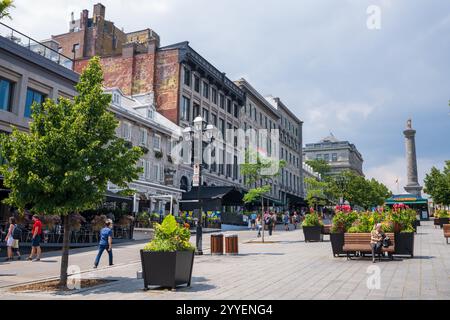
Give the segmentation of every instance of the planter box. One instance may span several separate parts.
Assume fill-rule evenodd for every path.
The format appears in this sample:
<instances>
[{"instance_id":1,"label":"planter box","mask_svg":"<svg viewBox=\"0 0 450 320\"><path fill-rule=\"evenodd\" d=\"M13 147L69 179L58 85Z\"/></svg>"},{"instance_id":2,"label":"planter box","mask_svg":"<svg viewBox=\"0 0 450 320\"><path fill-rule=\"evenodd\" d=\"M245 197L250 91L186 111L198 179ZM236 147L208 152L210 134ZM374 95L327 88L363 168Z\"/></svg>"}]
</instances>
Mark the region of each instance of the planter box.
<instances>
[{"instance_id":1,"label":"planter box","mask_svg":"<svg viewBox=\"0 0 450 320\"><path fill-rule=\"evenodd\" d=\"M449 220L450 220L449 218L439 218L439 224L442 229L444 224L449 224Z\"/></svg>"},{"instance_id":2,"label":"planter box","mask_svg":"<svg viewBox=\"0 0 450 320\"><path fill-rule=\"evenodd\" d=\"M149 285L153 285L163 287L169 287L173 289L180 285L187 284L189 287L191 283L192 270L194 257L194 251L161 252L151 252L140 250L144 285L144 286L147 291Z\"/></svg>"},{"instance_id":3,"label":"planter box","mask_svg":"<svg viewBox=\"0 0 450 320\"><path fill-rule=\"evenodd\" d=\"M304 226L302 227L305 239L305 242L316 241L321 241L323 240L323 236L321 232L322 230L322 226Z\"/></svg>"},{"instance_id":4,"label":"planter box","mask_svg":"<svg viewBox=\"0 0 450 320\"><path fill-rule=\"evenodd\" d=\"M440 219L438 218L434 218L434 226L436 226L440 225Z\"/></svg>"},{"instance_id":5,"label":"planter box","mask_svg":"<svg viewBox=\"0 0 450 320\"><path fill-rule=\"evenodd\" d=\"M330 233L330 239L332 247L333 256L335 257L340 255L341 254L346 254L343 252L344 238L344 233Z\"/></svg>"},{"instance_id":6,"label":"planter box","mask_svg":"<svg viewBox=\"0 0 450 320\"><path fill-rule=\"evenodd\" d=\"M404 233L400 232L401 233L395 233L395 253L393 254L402 255L408 255L412 258L414 255L414 233L412 232L408 233Z\"/></svg>"}]
</instances>

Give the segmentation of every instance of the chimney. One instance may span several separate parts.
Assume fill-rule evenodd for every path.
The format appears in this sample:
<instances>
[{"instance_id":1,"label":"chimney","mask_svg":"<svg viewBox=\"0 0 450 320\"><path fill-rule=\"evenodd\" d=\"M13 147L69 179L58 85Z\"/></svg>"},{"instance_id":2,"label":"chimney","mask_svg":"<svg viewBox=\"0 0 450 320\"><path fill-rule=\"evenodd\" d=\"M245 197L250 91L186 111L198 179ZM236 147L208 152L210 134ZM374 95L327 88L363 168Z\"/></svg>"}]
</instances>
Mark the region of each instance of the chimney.
<instances>
[{"instance_id":1,"label":"chimney","mask_svg":"<svg viewBox=\"0 0 450 320\"><path fill-rule=\"evenodd\" d=\"M98 4L95 4L93 9L94 11L93 13L94 17L97 16L101 16L104 20L105 16L105 6L100 3L96 3Z\"/></svg>"},{"instance_id":2,"label":"chimney","mask_svg":"<svg viewBox=\"0 0 450 320\"><path fill-rule=\"evenodd\" d=\"M80 21L80 29L87 29L89 13L90 12L86 9L84 9L81 14Z\"/></svg>"}]
</instances>

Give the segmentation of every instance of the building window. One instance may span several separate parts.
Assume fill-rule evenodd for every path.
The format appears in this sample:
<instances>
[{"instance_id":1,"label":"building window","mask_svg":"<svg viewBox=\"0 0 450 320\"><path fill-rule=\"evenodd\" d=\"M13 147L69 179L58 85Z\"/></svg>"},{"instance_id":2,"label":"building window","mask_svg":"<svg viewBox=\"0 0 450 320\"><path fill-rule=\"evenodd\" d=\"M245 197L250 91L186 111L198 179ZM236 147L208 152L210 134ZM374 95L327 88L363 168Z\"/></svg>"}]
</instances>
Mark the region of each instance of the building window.
<instances>
[{"instance_id":1,"label":"building window","mask_svg":"<svg viewBox=\"0 0 450 320\"><path fill-rule=\"evenodd\" d=\"M335 162L337 161L337 153L332 153L332 161Z\"/></svg>"},{"instance_id":2,"label":"building window","mask_svg":"<svg viewBox=\"0 0 450 320\"><path fill-rule=\"evenodd\" d=\"M198 117L200 114L200 106L196 103L194 103L193 110L193 118Z\"/></svg>"},{"instance_id":3,"label":"building window","mask_svg":"<svg viewBox=\"0 0 450 320\"><path fill-rule=\"evenodd\" d=\"M155 134L153 138L153 146L154 150L160 151L161 149L161 136L156 134Z\"/></svg>"},{"instance_id":4,"label":"building window","mask_svg":"<svg viewBox=\"0 0 450 320\"><path fill-rule=\"evenodd\" d=\"M113 104L117 105L118 106L122 105L121 104L121 97L119 93L115 92L113 92L112 96L112 100Z\"/></svg>"},{"instance_id":5,"label":"building window","mask_svg":"<svg viewBox=\"0 0 450 320\"><path fill-rule=\"evenodd\" d=\"M217 104L217 89L213 88L211 90L211 98L213 103L216 104Z\"/></svg>"},{"instance_id":6,"label":"building window","mask_svg":"<svg viewBox=\"0 0 450 320\"><path fill-rule=\"evenodd\" d=\"M257 122L257 115L256 106L254 109L254 121Z\"/></svg>"},{"instance_id":7,"label":"building window","mask_svg":"<svg viewBox=\"0 0 450 320\"><path fill-rule=\"evenodd\" d=\"M222 134L222 139L226 138L225 137L225 123L224 119L220 118L219 121L219 129Z\"/></svg>"},{"instance_id":8,"label":"building window","mask_svg":"<svg viewBox=\"0 0 450 320\"><path fill-rule=\"evenodd\" d=\"M154 119L154 115L155 109L154 111L153 107L149 107L147 110L147 118L152 119Z\"/></svg>"},{"instance_id":9,"label":"building window","mask_svg":"<svg viewBox=\"0 0 450 320\"><path fill-rule=\"evenodd\" d=\"M324 154L324 160L328 162L330 161L330 155L328 154Z\"/></svg>"},{"instance_id":10,"label":"building window","mask_svg":"<svg viewBox=\"0 0 450 320\"><path fill-rule=\"evenodd\" d=\"M191 85L191 71L185 67L184 70L184 83L185 85L190 87Z\"/></svg>"},{"instance_id":11,"label":"building window","mask_svg":"<svg viewBox=\"0 0 450 320\"><path fill-rule=\"evenodd\" d=\"M203 108L202 113L203 120L207 122L205 123L209 123L209 111L207 109Z\"/></svg>"},{"instance_id":12,"label":"building window","mask_svg":"<svg viewBox=\"0 0 450 320\"><path fill-rule=\"evenodd\" d=\"M212 117L211 121L212 119L211 124L213 124L216 128L218 124L217 121L217 115L213 113L211 113L211 119Z\"/></svg>"},{"instance_id":13,"label":"building window","mask_svg":"<svg viewBox=\"0 0 450 320\"><path fill-rule=\"evenodd\" d=\"M146 180L150 180L152 179L151 174L151 162L149 161L145 161L144 174L144 176Z\"/></svg>"},{"instance_id":14,"label":"building window","mask_svg":"<svg viewBox=\"0 0 450 320\"><path fill-rule=\"evenodd\" d=\"M189 98L188 98L183 96L182 98L180 112L180 120L189 121L190 100Z\"/></svg>"},{"instance_id":15,"label":"building window","mask_svg":"<svg viewBox=\"0 0 450 320\"><path fill-rule=\"evenodd\" d=\"M225 107L225 98L223 94L219 94L219 105L223 110Z\"/></svg>"},{"instance_id":16,"label":"building window","mask_svg":"<svg viewBox=\"0 0 450 320\"><path fill-rule=\"evenodd\" d=\"M227 99L227 112L230 114L232 114L232 103L230 99Z\"/></svg>"},{"instance_id":17,"label":"building window","mask_svg":"<svg viewBox=\"0 0 450 320\"><path fill-rule=\"evenodd\" d=\"M205 82L203 82L203 96L207 99L209 99L209 85Z\"/></svg>"},{"instance_id":18,"label":"building window","mask_svg":"<svg viewBox=\"0 0 450 320\"><path fill-rule=\"evenodd\" d=\"M13 91L14 83L8 80L0 78L0 110L9 111L9 113L12 109L12 103Z\"/></svg>"},{"instance_id":19,"label":"building window","mask_svg":"<svg viewBox=\"0 0 450 320\"><path fill-rule=\"evenodd\" d=\"M237 104L234 104L234 117L238 118L239 116L239 108Z\"/></svg>"},{"instance_id":20,"label":"building window","mask_svg":"<svg viewBox=\"0 0 450 320\"><path fill-rule=\"evenodd\" d=\"M126 141L131 141L131 124L129 122L125 122L125 120L122 124L122 135L123 139L128 140Z\"/></svg>"},{"instance_id":21,"label":"building window","mask_svg":"<svg viewBox=\"0 0 450 320\"><path fill-rule=\"evenodd\" d=\"M322 158L322 154L317 154L316 156L316 160L321 160Z\"/></svg>"},{"instance_id":22,"label":"building window","mask_svg":"<svg viewBox=\"0 0 450 320\"><path fill-rule=\"evenodd\" d=\"M139 177L140 179L144 179L145 178L146 168L146 164L145 166L146 161L145 161L141 159L139 161L138 167L143 169L144 170L139 173Z\"/></svg>"},{"instance_id":23,"label":"building window","mask_svg":"<svg viewBox=\"0 0 450 320\"><path fill-rule=\"evenodd\" d=\"M194 76L194 90L199 93L200 93L200 78L198 76Z\"/></svg>"},{"instance_id":24,"label":"building window","mask_svg":"<svg viewBox=\"0 0 450 320\"><path fill-rule=\"evenodd\" d=\"M33 104L35 102L39 104L43 103L45 99L46 95L35 90L28 88L27 91L26 102L25 104L24 117L29 118L31 117L31 111L32 113L31 107Z\"/></svg>"},{"instance_id":25,"label":"building window","mask_svg":"<svg viewBox=\"0 0 450 320\"><path fill-rule=\"evenodd\" d=\"M233 163L233 179L236 180L238 179L238 171L237 156L234 156Z\"/></svg>"},{"instance_id":26,"label":"building window","mask_svg":"<svg viewBox=\"0 0 450 320\"><path fill-rule=\"evenodd\" d=\"M146 129L144 128L140 128L140 145L145 146L147 146L148 137L148 133Z\"/></svg>"}]
</instances>

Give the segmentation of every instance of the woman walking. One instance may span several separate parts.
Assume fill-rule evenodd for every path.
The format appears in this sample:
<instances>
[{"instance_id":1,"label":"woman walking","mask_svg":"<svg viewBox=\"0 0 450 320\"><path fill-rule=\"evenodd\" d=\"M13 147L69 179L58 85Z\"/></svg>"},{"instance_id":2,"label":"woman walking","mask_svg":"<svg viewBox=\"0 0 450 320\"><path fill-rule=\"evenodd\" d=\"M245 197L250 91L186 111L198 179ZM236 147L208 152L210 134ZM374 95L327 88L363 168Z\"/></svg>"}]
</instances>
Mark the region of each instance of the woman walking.
<instances>
[{"instance_id":1,"label":"woman walking","mask_svg":"<svg viewBox=\"0 0 450 320\"><path fill-rule=\"evenodd\" d=\"M258 214L255 221L256 225L256 228L258 232L257 235L258 238L261 237L262 221L261 216L262 215Z\"/></svg>"},{"instance_id":2,"label":"woman walking","mask_svg":"<svg viewBox=\"0 0 450 320\"><path fill-rule=\"evenodd\" d=\"M19 250L19 239L15 239L14 236L14 230L16 230L16 236L17 238L18 231L15 219L14 217L10 217L9 220L9 224L10 224L7 235L5 239L5 240L7 244L7 256L6 261L13 261L14 251L16 251L16 252L20 261L21 257Z\"/></svg>"}]
</instances>

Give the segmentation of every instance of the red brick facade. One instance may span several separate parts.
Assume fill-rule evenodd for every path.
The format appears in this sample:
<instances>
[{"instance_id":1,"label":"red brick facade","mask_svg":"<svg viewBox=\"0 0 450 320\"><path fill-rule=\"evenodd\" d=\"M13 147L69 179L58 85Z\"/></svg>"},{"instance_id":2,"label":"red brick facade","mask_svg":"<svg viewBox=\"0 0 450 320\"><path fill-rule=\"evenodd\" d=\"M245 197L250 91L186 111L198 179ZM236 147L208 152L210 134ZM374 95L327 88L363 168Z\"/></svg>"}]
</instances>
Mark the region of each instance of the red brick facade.
<instances>
[{"instance_id":1,"label":"red brick facade","mask_svg":"<svg viewBox=\"0 0 450 320\"><path fill-rule=\"evenodd\" d=\"M124 51L123 55L100 58L104 74L104 87L109 88L115 87L120 88L125 95L134 95L151 92L154 92L157 111L178 125L178 116L179 94L180 65L178 59L178 50L170 50L166 51L157 52L155 65L155 53L150 53L130 54L130 56ZM88 63L88 59L75 61L75 71L81 73Z\"/></svg>"}]
</instances>

